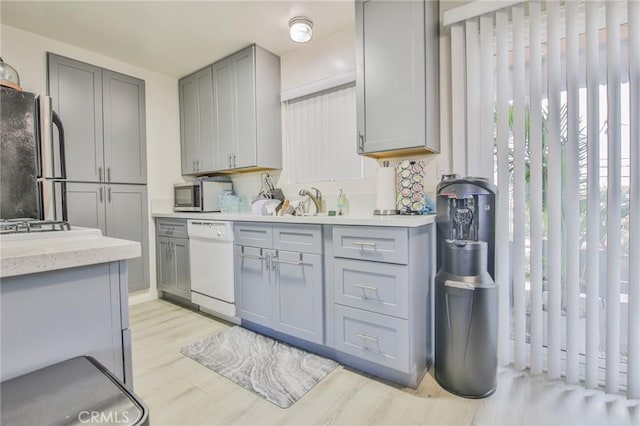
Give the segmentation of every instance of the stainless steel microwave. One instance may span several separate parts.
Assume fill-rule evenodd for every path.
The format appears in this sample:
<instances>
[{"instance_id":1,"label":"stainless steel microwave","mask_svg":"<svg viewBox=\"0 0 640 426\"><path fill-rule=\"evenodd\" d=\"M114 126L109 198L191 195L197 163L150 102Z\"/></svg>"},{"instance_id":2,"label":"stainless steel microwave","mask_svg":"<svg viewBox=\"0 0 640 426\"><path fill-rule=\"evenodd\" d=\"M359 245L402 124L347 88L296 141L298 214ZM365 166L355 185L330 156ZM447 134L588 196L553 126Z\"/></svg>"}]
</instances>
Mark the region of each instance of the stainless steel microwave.
<instances>
[{"instance_id":1,"label":"stainless steel microwave","mask_svg":"<svg viewBox=\"0 0 640 426\"><path fill-rule=\"evenodd\" d=\"M223 190L232 190L232 184L230 180L212 179L199 179L193 182L174 184L174 211L207 212L216 212L220 211L219 200L219 196Z\"/></svg>"}]
</instances>

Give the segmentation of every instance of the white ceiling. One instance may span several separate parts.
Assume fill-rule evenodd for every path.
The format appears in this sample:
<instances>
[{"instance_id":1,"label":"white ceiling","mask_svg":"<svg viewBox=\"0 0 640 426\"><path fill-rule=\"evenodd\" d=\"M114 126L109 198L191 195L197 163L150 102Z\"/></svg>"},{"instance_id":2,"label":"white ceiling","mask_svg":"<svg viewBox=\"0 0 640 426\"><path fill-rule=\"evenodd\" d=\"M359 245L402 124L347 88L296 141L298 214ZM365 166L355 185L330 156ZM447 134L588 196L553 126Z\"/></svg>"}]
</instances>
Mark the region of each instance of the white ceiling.
<instances>
[{"instance_id":1,"label":"white ceiling","mask_svg":"<svg viewBox=\"0 0 640 426\"><path fill-rule=\"evenodd\" d=\"M181 77L254 42L277 54L282 55L303 46L291 41L288 36L288 22L291 17L302 15L313 19L314 41L354 25L354 0L276 1L265 0L259 1L141 1L10 1L0 1L2 23L70 44L157 72L176 77Z\"/></svg>"}]
</instances>

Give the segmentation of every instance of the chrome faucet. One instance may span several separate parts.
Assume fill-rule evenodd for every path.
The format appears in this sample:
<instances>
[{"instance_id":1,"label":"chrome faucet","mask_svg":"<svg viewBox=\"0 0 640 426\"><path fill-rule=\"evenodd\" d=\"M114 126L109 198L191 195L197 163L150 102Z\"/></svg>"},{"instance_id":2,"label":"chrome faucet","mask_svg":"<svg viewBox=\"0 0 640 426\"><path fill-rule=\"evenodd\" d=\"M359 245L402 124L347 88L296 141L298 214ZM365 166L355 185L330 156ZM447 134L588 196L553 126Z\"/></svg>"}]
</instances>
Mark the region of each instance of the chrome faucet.
<instances>
[{"instance_id":1,"label":"chrome faucet","mask_svg":"<svg viewBox=\"0 0 640 426\"><path fill-rule=\"evenodd\" d=\"M316 207L316 212L318 213L322 212L322 195L320 191L316 188L312 187L311 189L315 191L315 194L306 189L301 189L299 193L300 196L308 196L315 205Z\"/></svg>"}]
</instances>

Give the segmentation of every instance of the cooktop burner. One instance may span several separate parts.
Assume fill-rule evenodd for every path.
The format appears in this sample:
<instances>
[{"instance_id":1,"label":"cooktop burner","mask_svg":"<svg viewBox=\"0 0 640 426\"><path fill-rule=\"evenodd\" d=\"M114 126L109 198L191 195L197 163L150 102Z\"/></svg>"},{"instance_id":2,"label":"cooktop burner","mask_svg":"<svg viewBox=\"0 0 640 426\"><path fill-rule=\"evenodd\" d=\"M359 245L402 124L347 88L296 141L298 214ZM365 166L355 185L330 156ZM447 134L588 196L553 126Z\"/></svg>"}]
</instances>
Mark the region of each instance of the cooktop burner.
<instances>
[{"instance_id":1,"label":"cooktop burner","mask_svg":"<svg viewBox=\"0 0 640 426\"><path fill-rule=\"evenodd\" d=\"M58 231L68 231L72 229L68 222L62 221L40 220L28 218L20 218L18 219L0 219L0 235L8 234L27 233L49 232Z\"/></svg>"}]
</instances>

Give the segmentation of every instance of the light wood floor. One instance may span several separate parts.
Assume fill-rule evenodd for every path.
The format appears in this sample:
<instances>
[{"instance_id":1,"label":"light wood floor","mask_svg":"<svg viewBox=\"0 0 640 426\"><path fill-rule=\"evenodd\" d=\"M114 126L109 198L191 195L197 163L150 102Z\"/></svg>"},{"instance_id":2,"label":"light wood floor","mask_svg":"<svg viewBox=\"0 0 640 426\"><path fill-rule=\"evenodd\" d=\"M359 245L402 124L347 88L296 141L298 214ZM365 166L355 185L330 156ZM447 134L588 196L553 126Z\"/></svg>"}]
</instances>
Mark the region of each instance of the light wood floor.
<instances>
[{"instance_id":1,"label":"light wood floor","mask_svg":"<svg viewBox=\"0 0 640 426\"><path fill-rule=\"evenodd\" d=\"M483 400L471 400L453 396L439 387L429 374L415 390L381 381L345 367L338 367L289 409L281 409L180 354L180 348L197 340L228 328L228 324L161 300L131 306L131 326L133 337L134 392L149 406L152 425L328 425L519 425L640 425L639 401L628 401L621 397L609 396L600 391L587 391L580 387L548 382L541 377L533 377L508 369L500 369L497 392L491 397Z\"/></svg>"}]
</instances>

